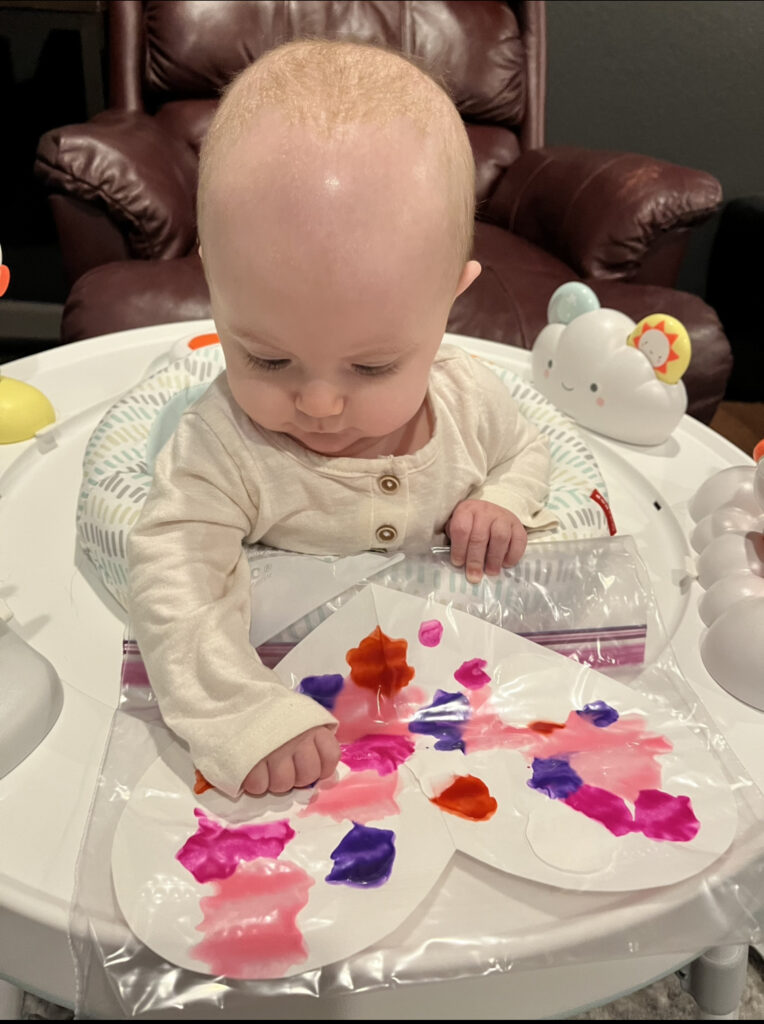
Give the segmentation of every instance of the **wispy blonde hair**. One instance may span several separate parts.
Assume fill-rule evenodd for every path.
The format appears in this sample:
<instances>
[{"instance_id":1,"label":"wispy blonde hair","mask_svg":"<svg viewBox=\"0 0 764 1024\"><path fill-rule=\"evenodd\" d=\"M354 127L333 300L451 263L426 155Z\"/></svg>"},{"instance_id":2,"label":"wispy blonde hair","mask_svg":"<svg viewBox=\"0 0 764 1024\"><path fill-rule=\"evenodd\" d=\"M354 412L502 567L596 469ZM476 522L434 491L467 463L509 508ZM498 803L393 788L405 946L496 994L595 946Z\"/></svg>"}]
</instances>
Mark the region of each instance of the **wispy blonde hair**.
<instances>
[{"instance_id":1,"label":"wispy blonde hair","mask_svg":"<svg viewBox=\"0 0 764 1024\"><path fill-rule=\"evenodd\" d=\"M243 71L227 86L202 146L199 167L198 218L201 233L210 180L232 147L246 135L256 115L264 109L276 109L289 124L307 126L316 136L330 139L355 124L385 125L403 116L415 124L427 138L435 138L438 178L445 188L448 207L452 212L455 251L462 263L470 258L474 228L475 202L475 170L473 154L462 119L443 86L403 54L370 44L320 39L301 39L271 49Z\"/></svg>"}]
</instances>

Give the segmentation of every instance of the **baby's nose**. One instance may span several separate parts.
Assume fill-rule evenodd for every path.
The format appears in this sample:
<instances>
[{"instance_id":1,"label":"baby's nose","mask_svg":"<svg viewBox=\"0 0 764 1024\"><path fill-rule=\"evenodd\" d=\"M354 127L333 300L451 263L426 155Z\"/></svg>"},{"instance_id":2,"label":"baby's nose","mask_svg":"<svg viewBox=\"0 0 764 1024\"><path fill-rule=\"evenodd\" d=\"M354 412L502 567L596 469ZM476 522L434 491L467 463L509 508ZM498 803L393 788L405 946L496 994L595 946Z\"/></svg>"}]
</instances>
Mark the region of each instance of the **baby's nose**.
<instances>
[{"instance_id":1,"label":"baby's nose","mask_svg":"<svg viewBox=\"0 0 764 1024\"><path fill-rule=\"evenodd\" d=\"M305 415L315 419L321 419L339 415L343 410L344 402L340 393L327 382L319 381L312 381L301 389L296 398L295 403L298 410Z\"/></svg>"}]
</instances>

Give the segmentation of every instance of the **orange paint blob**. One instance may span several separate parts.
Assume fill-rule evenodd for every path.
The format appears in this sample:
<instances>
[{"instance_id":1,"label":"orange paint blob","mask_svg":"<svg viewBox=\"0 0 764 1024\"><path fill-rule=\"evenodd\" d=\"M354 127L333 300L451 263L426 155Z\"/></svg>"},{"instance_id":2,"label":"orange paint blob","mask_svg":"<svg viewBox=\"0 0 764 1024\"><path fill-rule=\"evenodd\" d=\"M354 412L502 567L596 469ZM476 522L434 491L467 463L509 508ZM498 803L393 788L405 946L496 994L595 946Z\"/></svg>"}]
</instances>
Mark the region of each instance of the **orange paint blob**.
<instances>
[{"instance_id":1,"label":"orange paint blob","mask_svg":"<svg viewBox=\"0 0 764 1024\"><path fill-rule=\"evenodd\" d=\"M194 793L198 795L203 793L213 788L211 783L209 783L199 770L195 768L195 783L193 789Z\"/></svg>"},{"instance_id":2,"label":"orange paint blob","mask_svg":"<svg viewBox=\"0 0 764 1024\"><path fill-rule=\"evenodd\" d=\"M363 688L371 690L383 697L390 698L409 683L415 674L414 669L406 663L407 641L404 639L392 640L378 627L362 640L358 647L347 652L346 659L351 669L350 677L355 684Z\"/></svg>"},{"instance_id":3,"label":"orange paint blob","mask_svg":"<svg viewBox=\"0 0 764 1024\"><path fill-rule=\"evenodd\" d=\"M210 345L219 343L219 337L217 333L209 333L196 336L188 342L188 348L193 351L206 347Z\"/></svg>"},{"instance_id":4,"label":"orange paint blob","mask_svg":"<svg viewBox=\"0 0 764 1024\"><path fill-rule=\"evenodd\" d=\"M565 728L565 724L561 724L543 721L536 721L528 724L528 729L539 733L546 734L553 732L555 730Z\"/></svg>"},{"instance_id":5,"label":"orange paint blob","mask_svg":"<svg viewBox=\"0 0 764 1024\"><path fill-rule=\"evenodd\" d=\"M485 783L474 775L457 776L452 783L442 792L438 796L431 798L431 802L447 812L472 821L485 821L491 818L497 809L497 801L491 795Z\"/></svg>"}]
</instances>

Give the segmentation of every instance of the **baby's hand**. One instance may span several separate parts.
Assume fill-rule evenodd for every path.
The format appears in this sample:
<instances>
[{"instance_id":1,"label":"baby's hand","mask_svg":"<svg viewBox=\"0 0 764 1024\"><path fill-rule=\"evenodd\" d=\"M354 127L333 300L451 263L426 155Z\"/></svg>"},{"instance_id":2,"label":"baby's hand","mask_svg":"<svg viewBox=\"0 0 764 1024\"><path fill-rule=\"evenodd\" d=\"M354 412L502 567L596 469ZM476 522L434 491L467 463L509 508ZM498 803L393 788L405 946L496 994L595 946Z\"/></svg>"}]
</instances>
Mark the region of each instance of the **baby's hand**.
<instances>
[{"instance_id":1,"label":"baby's hand","mask_svg":"<svg viewBox=\"0 0 764 1024\"><path fill-rule=\"evenodd\" d=\"M498 575L502 567L508 568L517 564L524 553L527 543L527 533L517 516L505 509L488 501L469 499L458 504L445 528L451 542L451 561L454 566L460 567L466 564L466 578L473 583L480 582L484 568L487 575Z\"/></svg>"},{"instance_id":2,"label":"baby's hand","mask_svg":"<svg viewBox=\"0 0 764 1024\"><path fill-rule=\"evenodd\" d=\"M245 779L243 785L244 791L252 795L261 795L269 791L276 794L285 793L295 787L306 787L333 774L340 757L340 745L330 727L318 726L305 732L284 744L254 766Z\"/></svg>"}]
</instances>

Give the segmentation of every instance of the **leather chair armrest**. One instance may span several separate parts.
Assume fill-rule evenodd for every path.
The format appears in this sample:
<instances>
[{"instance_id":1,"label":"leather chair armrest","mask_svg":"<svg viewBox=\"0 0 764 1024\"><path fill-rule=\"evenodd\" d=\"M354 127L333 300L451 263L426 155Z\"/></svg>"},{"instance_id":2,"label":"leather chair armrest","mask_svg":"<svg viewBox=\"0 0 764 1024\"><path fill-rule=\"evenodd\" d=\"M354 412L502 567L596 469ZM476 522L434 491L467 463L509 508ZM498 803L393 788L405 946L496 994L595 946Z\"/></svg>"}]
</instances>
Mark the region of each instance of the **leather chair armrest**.
<instances>
[{"instance_id":1,"label":"leather chair armrest","mask_svg":"<svg viewBox=\"0 0 764 1024\"><path fill-rule=\"evenodd\" d=\"M140 259L167 259L188 254L196 239L195 208L197 157L191 146L161 127L149 116L141 112L109 110L101 113L85 124L60 127L44 134L38 144L34 171L49 193L67 196L106 211L125 237L130 255ZM81 244L78 238L61 238L62 250Z\"/></svg>"},{"instance_id":2,"label":"leather chair armrest","mask_svg":"<svg viewBox=\"0 0 764 1024\"><path fill-rule=\"evenodd\" d=\"M525 152L507 168L482 215L549 252L575 270L582 278L619 280L671 285L667 278L678 269L678 257L666 259L666 242L674 233L684 236L689 228L708 219L721 205L722 187L712 175L642 155L591 150L569 147L547 147ZM657 279L651 280L641 269L662 249L663 255L652 260Z\"/></svg>"}]
</instances>

